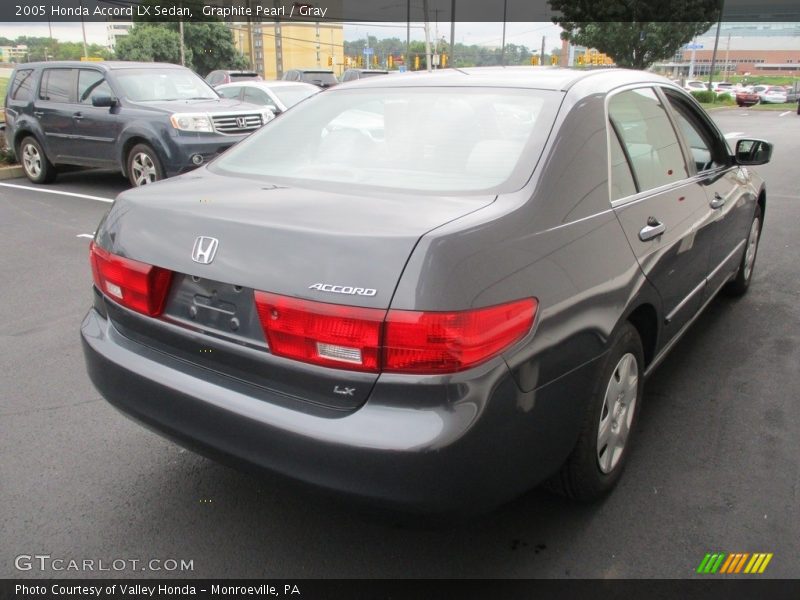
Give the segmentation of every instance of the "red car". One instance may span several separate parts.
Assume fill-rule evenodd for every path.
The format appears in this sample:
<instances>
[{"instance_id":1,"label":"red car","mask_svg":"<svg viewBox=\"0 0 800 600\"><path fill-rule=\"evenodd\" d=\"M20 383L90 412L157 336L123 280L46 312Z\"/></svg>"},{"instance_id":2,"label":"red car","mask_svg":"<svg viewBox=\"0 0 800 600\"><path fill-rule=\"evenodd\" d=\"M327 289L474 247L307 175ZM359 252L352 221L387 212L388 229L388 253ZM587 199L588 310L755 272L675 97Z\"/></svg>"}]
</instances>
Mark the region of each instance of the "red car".
<instances>
[{"instance_id":1,"label":"red car","mask_svg":"<svg viewBox=\"0 0 800 600\"><path fill-rule=\"evenodd\" d=\"M738 106L751 106L759 103L760 99L758 94L751 90L741 90L736 92L735 97L736 102Z\"/></svg>"}]
</instances>

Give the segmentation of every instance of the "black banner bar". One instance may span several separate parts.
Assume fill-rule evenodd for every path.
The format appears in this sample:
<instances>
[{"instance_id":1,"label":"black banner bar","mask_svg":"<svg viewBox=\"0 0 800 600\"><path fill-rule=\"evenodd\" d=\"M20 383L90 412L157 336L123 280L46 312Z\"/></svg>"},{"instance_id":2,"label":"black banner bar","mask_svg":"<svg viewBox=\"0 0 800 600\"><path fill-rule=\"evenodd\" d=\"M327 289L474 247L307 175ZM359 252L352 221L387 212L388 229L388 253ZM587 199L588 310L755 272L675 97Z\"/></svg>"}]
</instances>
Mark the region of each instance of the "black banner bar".
<instances>
[{"instance_id":1,"label":"black banner bar","mask_svg":"<svg viewBox=\"0 0 800 600\"><path fill-rule=\"evenodd\" d=\"M60 22L89 21L102 22L111 19L172 21L236 21L259 20L264 21L407 22L424 22L423 2L402 0L61 0L1 0L0 5L0 22ZM687 5L683 15L674 3L649 0L604 3L599 0L573 0L576 5L585 4L592 21L678 22L695 20L688 17L689 5L706 4L715 10L723 6L723 21L756 22L800 22L800 3L796 0L708 0L695 0ZM435 0L428 0L428 20L450 22L454 6L456 22L501 22L505 19L509 22L548 22L556 15L548 0Z\"/></svg>"},{"instance_id":2,"label":"black banner bar","mask_svg":"<svg viewBox=\"0 0 800 600\"><path fill-rule=\"evenodd\" d=\"M10 600L50 599L67 600L101 599L106 600L138 599L169 600L180 598L204 600L263 598L289 600L379 600L418 600L452 598L460 600L480 599L541 598L643 599L652 600L662 599L745 600L795 600L800 597L800 580L774 580L746 577L725 579L714 577L688 580L377 580L208 580L123 580L86 579L64 580L0 580L0 598Z\"/></svg>"}]
</instances>

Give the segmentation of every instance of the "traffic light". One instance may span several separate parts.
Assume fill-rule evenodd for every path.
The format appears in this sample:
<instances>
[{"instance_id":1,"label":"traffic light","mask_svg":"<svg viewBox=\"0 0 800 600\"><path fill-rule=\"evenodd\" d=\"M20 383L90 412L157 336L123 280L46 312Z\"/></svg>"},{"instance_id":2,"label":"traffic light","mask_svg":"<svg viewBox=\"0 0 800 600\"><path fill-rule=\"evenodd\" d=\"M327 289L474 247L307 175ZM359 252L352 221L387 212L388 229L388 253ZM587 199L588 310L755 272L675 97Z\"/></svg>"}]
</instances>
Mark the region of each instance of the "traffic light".
<instances>
[{"instance_id":1,"label":"traffic light","mask_svg":"<svg viewBox=\"0 0 800 600\"><path fill-rule=\"evenodd\" d=\"M550 61L552 66L558 65L559 60L559 56L557 55L551 55Z\"/></svg>"},{"instance_id":2,"label":"traffic light","mask_svg":"<svg viewBox=\"0 0 800 600\"><path fill-rule=\"evenodd\" d=\"M446 67L447 65L447 54L444 54L444 52L441 56L441 67Z\"/></svg>"},{"instance_id":3,"label":"traffic light","mask_svg":"<svg viewBox=\"0 0 800 600\"><path fill-rule=\"evenodd\" d=\"M577 58L577 64L582 66L583 65L585 64L585 60L583 55L579 55Z\"/></svg>"},{"instance_id":4,"label":"traffic light","mask_svg":"<svg viewBox=\"0 0 800 600\"><path fill-rule=\"evenodd\" d=\"M375 54L373 54L372 62L373 66L378 66L378 56Z\"/></svg>"},{"instance_id":5,"label":"traffic light","mask_svg":"<svg viewBox=\"0 0 800 600\"><path fill-rule=\"evenodd\" d=\"M393 68L393 61L394 63L393 55L390 54L387 59L387 64L389 69Z\"/></svg>"},{"instance_id":6,"label":"traffic light","mask_svg":"<svg viewBox=\"0 0 800 600\"><path fill-rule=\"evenodd\" d=\"M538 66L539 64L539 58L537 55L533 55L530 60L532 66Z\"/></svg>"},{"instance_id":7,"label":"traffic light","mask_svg":"<svg viewBox=\"0 0 800 600\"><path fill-rule=\"evenodd\" d=\"M420 66L420 59L419 55L416 55L414 58L414 70L419 70Z\"/></svg>"},{"instance_id":8,"label":"traffic light","mask_svg":"<svg viewBox=\"0 0 800 600\"><path fill-rule=\"evenodd\" d=\"M363 56L359 55L358 58L358 67L363 67Z\"/></svg>"},{"instance_id":9,"label":"traffic light","mask_svg":"<svg viewBox=\"0 0 800 600\"><path fill-rule=\"evenodd\" d=\"M333 66L333 57L329 55L327 59L327 64L329 67Z\"/></svg>"},{"instance_id":10,"label":"traffic light","mask_svg":"<svg viewBox=\"0 0 800 600\"><path fill-rule=\"evenodd\" d=\"M351 60L349 56L346 56L345 59L345 66L348 67L350 66L351 62Z\"/></svg>"}]
</instances>

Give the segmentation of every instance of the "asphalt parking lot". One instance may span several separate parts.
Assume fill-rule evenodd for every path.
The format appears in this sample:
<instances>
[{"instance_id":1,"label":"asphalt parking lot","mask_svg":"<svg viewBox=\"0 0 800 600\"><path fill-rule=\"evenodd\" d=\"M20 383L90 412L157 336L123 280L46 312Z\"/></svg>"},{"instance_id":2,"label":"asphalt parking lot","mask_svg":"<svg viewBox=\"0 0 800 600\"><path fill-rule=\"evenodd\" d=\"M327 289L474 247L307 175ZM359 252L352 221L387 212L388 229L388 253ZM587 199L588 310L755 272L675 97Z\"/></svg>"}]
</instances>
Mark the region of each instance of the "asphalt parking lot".
<instances>
[{"instance_id":1,"label":"asphalt parking lot","mask_svg":"<svg viewBox=\"0 0 800 600\"><path fill-rule=\"evenodd\" d=\"M244 474L192 454L127 420L100 398L85 373L77 328L90 303L91 277L87 260L87 242L114 195L128 186L118 173L76 170L39 189L20 179L0 183L0 279L3 283L0 314L0 577L92 576L329 578L338 577L406 578L583 577L691 577L706 552L774 552L766 577L800 578L800 187L798 183L800 115L732 109L712 113L722 130L730 137L762 137L776 144L772 163L758 169L769 185L765 224L751 292L738 301L718 297L647 383L638 437L622 485L602 504L580 507L543 491L534 491L488 515L446 527L420 527L363 511L361 507L276 478ZM17 571L14 557L36 554L75 560L192 560L193 571L141 571L139 566L111 572Z\"/></svg>"}]
</instances>

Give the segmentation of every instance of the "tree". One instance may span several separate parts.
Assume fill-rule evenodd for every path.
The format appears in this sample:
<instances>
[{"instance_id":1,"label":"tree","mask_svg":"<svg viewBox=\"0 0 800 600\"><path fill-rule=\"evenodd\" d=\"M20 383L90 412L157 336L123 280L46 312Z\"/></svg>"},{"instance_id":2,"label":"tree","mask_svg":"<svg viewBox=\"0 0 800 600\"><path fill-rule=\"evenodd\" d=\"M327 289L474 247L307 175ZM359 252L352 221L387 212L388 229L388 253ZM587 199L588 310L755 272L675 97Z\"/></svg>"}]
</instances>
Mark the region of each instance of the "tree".
<instances>
[{"instance_id":1,"label":"tree","mask_svg":"<svg viewBox=\"0 0 800 600\"><path fill-rule=\"evenodd\" d=\"M239 53L234 44L232 31L221 22L186 22L184 26L184 40L187 57L186 64L203 76L214 70L221 69L227 69L236 70L249 68L249 62ZM178 23L165 23L159 25L177 33L178 29Z\"/></svg>"},{"instance_id":2,"label":"tree","mask_svg":"<svg viewBox=\"0 0 800 600\"><path fill-rule=\"evenodd\" d=\"M643 69L655 62L673 56L681 46L708 30L719 15L720 0L661 0L657 2L638 0L627 2L597 2L593 0L548 0L553 10L561 14L552 20L564 29L560 37L576 44L596 49L612 57L619 66Z\"/></svg>"},{"instance_id":3,"label":"tree","mask_svg":"<svg viewBox=\"0 0 800 600\"><path fill-rule=\"evenodd\" d=\"M153 62L166 62L180 64L180 39L178 33L162 26L146 23L136 23L127 36L121 38L116 45L116 57L121 60ZM192 55L191 49L186 48L186 56L187 62L191 61Z\"/></svg>"}]
</instances>

